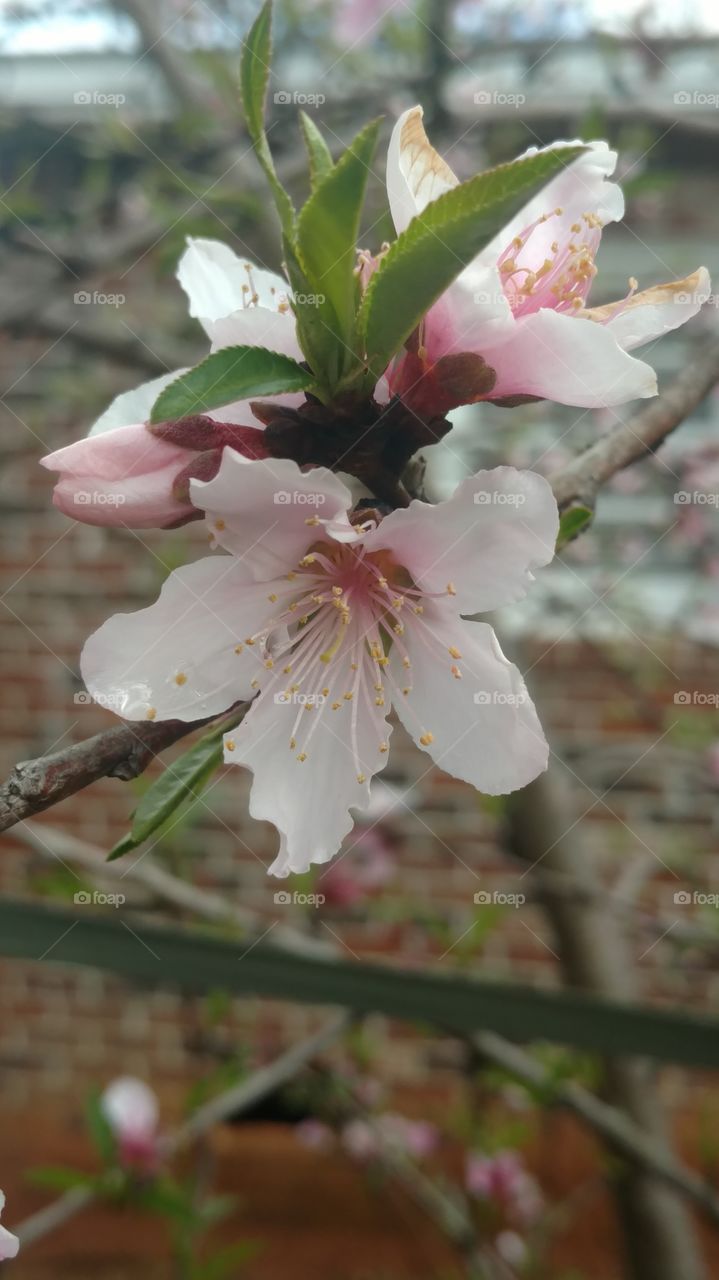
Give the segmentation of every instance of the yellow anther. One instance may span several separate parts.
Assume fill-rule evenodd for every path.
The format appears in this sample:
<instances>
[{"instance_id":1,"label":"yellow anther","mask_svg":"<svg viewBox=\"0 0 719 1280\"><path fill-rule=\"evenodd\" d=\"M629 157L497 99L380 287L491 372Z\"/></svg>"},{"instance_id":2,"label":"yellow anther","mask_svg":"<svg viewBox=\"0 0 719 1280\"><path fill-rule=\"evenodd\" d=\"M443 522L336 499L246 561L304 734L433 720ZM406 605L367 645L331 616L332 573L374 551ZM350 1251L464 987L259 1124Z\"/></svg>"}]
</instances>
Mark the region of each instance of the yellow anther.
<instances>
[{"instance_id":1,"label":"yellow anther","mask_svg":"<svg viewBox=\"0 0 719 1280\"><path fill-rule=\"evenodd\" d=\"M415 615L419 616L423 614L424 610L423 606L419 605L413 606L413 611Z\"/></svg>"},{"instance_id":2,"label":"yellow anther","mask_svg":"<svg viewBox=\"0 0 719 1280\"><path fill-rule=\"evenodd\" d=\"M400 623L398 623L393 626L393 632L399 636L403 635L405 630L404 625Z\"/></svg>"},{"instance_id":3,"label":"yellow anther","mask_svg":"<svg viewBox=\"0 0 719 1280\"><path fill-rule=\"evenodd\" d=\"M292 751L296 748L296 740L293 736L290 740L289 746Z\"/></svg>"},{"instance_id":4,"label":"yellow anther","mask_svg":"<svg viewBox=\"0 0 719 1280\"><path fill-rule=\"evenodd\" d=\"M451 596L456 596L456 589L455 585L450 581L447 585L446 590L447 594Z\"/></svg>"},{"instance_id":5,"label":"yellow anther","mask_svg":"<svg viewBox=\"0 0 719 1280\"><path fill-rule=\"evenodd\" d=\"M292 581L296 579L298 575L293 569L292 571L288 572L286 576L286 580Z\"/></svg>"},{"instance_id":6,"label":"yellow anther","mask_svg":"<svg viewBox=\"0 0 719 1280\"><path fill-rule=\"evenodd\" d=\"M385 705L385 699L382 697L378 697L375 701L375 705L379 707L381 707Z\"/></svg>"},{"instance_id":7,"label":"yellow anther","mask_svg":"<svg viewBox=\"0 0 719 1280\"><path fill-rule=\"evenodd\" d=\"M366 779L365 775L361 773L360 772L357 776L357 781L361 784L365 783Z\"/></svg>"},{"instance_id":8,"label":"yellow anther","mask_svg":"<svg viewBox=\"0 0 719 1280\"><path fill-rule=\"evenodd\" d=\"M240 644L236 645L234 649L235 654L240 655L244 650L244 645L240 643Z\"/></svg>"},{"instance_id":9,"label":"yellow anther","mask_svg":"<svg viewBox=\"0 0 719 1280\"><path fill-rule=\"evenodd\" d=\"M235 750L236 744L233 739L227 739L225 742L225 749L230 752L232 752Z\"/></svg>"},{"instance_id":10,"label":"yellow anther","mask_svg":"<svg viewBox=\"0 0 719 1280\"><path fill-rule=\"evenodd\" d=\"M214 523L214 528L218 531L223 531L225 528L225 521L219 517Z\"/></svg>"},{"instance_id":11,"label":"yellow anther","mask_svg":"<svg viewBox=\"0 0 719 1280\"><path fill-rule=\"evenodd\" d=\"M382 741L379 745L379 749L380 753L387 753L389 749L388 743Z\"/></svg>"},{"instance_id":12,"label":"yellow anther","mask_svg":"<svg viewBox=\"0 0 719 1280\"><path fill-rule=\"evenodd\" d=\"M427 732L420 736L419 742L423 746L427 746L431 744L434 740L432 732Z\"/></svg>"},{"instance_id":13,"label":"yellow anther","mask_svg":"<svg viewBox=\"0 0 719 1280\"><path fill-rule=\"evenodd\" d=\"M403 695L406 696L411 692L411 687L404 687L402 690Z\"/></svg>"},{"instance_id":14,"label":"yellow anther","mask_svg":"<svg viewBox=\"0 0 719 1280\"><path fill-rule=\"evenodd\" d=\"M156 719L157 713L156 708L150 707L147 711L146 715L146 719L152 721Z\"/></svg>"},{"instance_id":15,"label":"yellow anther","mask_svg":"<svg viewBox=\"0 0 719 1280\"><path fill-rule=\"evenodd\" d=\"M182 686L187 682L187 678L186 674L182 672L178 672L174 678L175 682L178 686Z\"/></svg>"},{"instance_id":16,"label":"yellow anther","mask_svg":"<svg viewBox=\"0 0 719 1280\"><path fill-rule=\"evenodd\" d=\"M316 559L316 555L309 553L302 558L299 563L301 567L305 567L315 563Z\"/></svg>"},{"instance_id":17,"label":"yellow anther","mask_svg":"<svg viewBox=\"0 0 719 1280\"><path fill-rule=\"evenodd\" d=\"M403 666L407 669L409 669L411 665L411 662L408 656L402 658Z\"/></svg>"},{"instance_id":18,"label":"yellow anther","mask_svg":"<svg viewBox=\"0 0 719 1280\"><path fill-rule=\"evenodd\" d=\"M323 697L328 697L330 692L329 687L324 687L321 691Z\"/></svg>"},{"instance_id":19,"label":"yellow anther","mask_svg":"<svg viewBox=\"0 0 719 1280\"><path fill-rule=\"evenodd\" d=\"M290 674L292 670L292 668L291 664L289 664L283 667L283 673L286 674Z\"/></svg>"},{"instance_id":20,"label":"yellow anther","mask_svg":"<svg viewBox=\"0 0 719 1280\"><path fill-rule=\"evenodd\" d=\"M334 701L331 705L331 710L336 710L340 708L342 704L340 701Z\"/></svg>"},{"instance_id":21,"label":"yellow anther","mask_svg":"<svg viewBox=\"0 0 719 1280\"><path fill-rule=\"evenodd\" d=\"M460 659L462 656L459 650L454 646L450 646L448 651L450 656L456 659Z\"/></svg>"},{"instance_id":22,"label":"yellow anther","mask_svg":"<svg viewBox=\"0 0 719 1280\"><path fill-rule=\"evenodd\" d=\"M343 696L345 701L351 701L353 697L353 693L350 691L349 692L345 692Z\"/></svg>"},{"instance_id":23,"label":"yellow anther","mask_svg":"<svg viewBox=\"0 0 719 1280\"><path fill-rule=\"evenodd\" d=\"M278 598L276 593L270 593L272 594L268 595L268 599L271 603L275 603L276 602Z\"/></svg>"},{"instance_id":24,"label":"yellow anther","mask_svg":"<svg viewBox=\"0 0 719 1280\"><path fill-rule=\"evenodd\" d=\"M274 668L274 663L273 659L269 658L265 660L264 665L266 669L271 670Z\"/></svg>"},{"instance_id":25,"label":"yellow anther","mask_svg":"<svg viewBox=\"0 0 719 1280\"><path fill-rule=\"evenodd\" d=\"M340 598L343 594L343 588L338 585L333 585L332 590L333 595Z\"/></svg>"},{"instance_id":26,"label":"yellow anther","mask_svg":"<svg viewBox=\"0 0 719 1280\"><path fill-rule=\"evenodd\" d=\"M253 637L246 637L244 643L249 646L250 646L254 645L255 641Z\"/></svg>"},{"instance_id":27,"label":"yellow anther","mask_svg":"<svg viewBox=\"0 0 719 1280\"><path fill-rule=\"evenodd\" d=\"M453 665L451 668L451 673L455 679L462 679L462 673L459 668Z\"/></svg>"},{"instance_id":28,"label":"yellow anther","mask_svg":"<svg viewBox=\"0 0 719 1280\"><path fill-rule=\"evenodd\" d=\"M320 519L316 514L310 517L306 517L304 523L309 526L318 526L320 523Z\"/></svg>"},{"instance_id":29,"label":"yellow anther","mask_svg":"<svg viewBox=\"0 0 719 1280\"><path fill-rule=\"evenodd\" d=\"M299 753L297 757L296 757L299 762L302 763L307 759L307 754L304 752L300 752L302 753Z\"/></svg>"},{"instance_id":30,"label":"yellow anther","mask_svg":"<svg viewBox=\"0 0 719 1280\"><path fill-rule=\"evenodd\" d=\"M259 686L259 682L256 678L251 681L251 688L255 689Z\"/></svg>"}]
</instances>

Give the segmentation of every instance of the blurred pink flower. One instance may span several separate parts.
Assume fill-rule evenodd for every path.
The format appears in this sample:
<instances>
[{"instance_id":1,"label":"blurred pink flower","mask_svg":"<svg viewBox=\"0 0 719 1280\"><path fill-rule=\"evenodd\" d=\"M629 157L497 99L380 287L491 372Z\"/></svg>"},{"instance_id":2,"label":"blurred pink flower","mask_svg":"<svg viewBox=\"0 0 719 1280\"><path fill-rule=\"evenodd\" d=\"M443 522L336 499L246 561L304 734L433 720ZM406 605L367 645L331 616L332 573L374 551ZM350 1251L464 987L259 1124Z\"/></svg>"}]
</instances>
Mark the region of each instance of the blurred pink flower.
<instances>
[{"instance_id":1,"label":"blurred pink flower","mask_svg":"<svg viewBox=\"0 0 719 1280\"><path fill-rule=\"evenodd\" d=\"M6 1260L16 1257L19 1249L19 1238L0 1225L0 1260ZM0 1215L5 1207L5 1194L0 1190Z\"/></svg>"},{"instance_id":2,"label":"blurred pink flower","mask_svg":"<svg viewBox=\"0 0 719 1280\"><path fill-rule=\"evenodd\" d=\"M715 782L719 785L719 740L717 740L707 749L707 762L710 775Z\"/></svg>"},{"instance_id":3,"label":"blurred pink flower","mask_svg":"<svg viewBox=\"0 0 719 1280\"><path fill-rule=\"evenodd\" d=\"M295 1127L295 1135L302 1145L313 1151L327 1151L334 1145L334 1135L332 1129L320 1120L309 1118L298 1123Z\"/></svg>"},{"instance_id":4,"label":"blurred pink flower","mask_svg":"<svg viewBox=\"0 0 719 1280\"><path fill-rule=\"evenodd\" d=\"M142 1173L151 1173L156 1169L159 1161L158 1123L159 1111L156 1094L141 1080L133 1077L119 1077L108 1086L101 1098L101 1107L116 1140L120 1164L124 1167Z\"/></svg>"},{"instance_id":5,"label":"blurred pink flower","mask_svg":"<svg viewBox=\"0 0 719 1280\"><path fill-rule=\"evenodd\" d=\"M344 45L359 46L378 35L384 19L397 5L397 0L341 0L335 7L335 13L333 33L337 43ZM406 11L404 3L399 9Z\"/></svg>"},{"instance_id":6,"label":"blurred pink flower","mask_svg":"<svg viewBox=\"0 0 719 1280\"><path fill-rule=\"evenodd\" d=\"M317 887L324 896L324 905L342 908L352 907L365 900L368 895L385 885L394 873L395 867L388 844L381 831L376 828L358 826L353 833L351 851L330 864L328 868L319 876Z\"/></svg>"},{"instance_id":7,"label":"blurred pink flower","mask_svg":"<svg viewBox=\"0 0 719 1280\"><path fill-rule=\"evenodd\" d=\"M471 1151L466 1159L465 1182L467 1191L477 1199L491 1201L511 1218L526 1224L531 1223L539 1214L542 1204L542 1197L537 1182L525 1169L521 1156L515 1151L503 1150L490 1157Z\"/></svg>"}]
</instances>

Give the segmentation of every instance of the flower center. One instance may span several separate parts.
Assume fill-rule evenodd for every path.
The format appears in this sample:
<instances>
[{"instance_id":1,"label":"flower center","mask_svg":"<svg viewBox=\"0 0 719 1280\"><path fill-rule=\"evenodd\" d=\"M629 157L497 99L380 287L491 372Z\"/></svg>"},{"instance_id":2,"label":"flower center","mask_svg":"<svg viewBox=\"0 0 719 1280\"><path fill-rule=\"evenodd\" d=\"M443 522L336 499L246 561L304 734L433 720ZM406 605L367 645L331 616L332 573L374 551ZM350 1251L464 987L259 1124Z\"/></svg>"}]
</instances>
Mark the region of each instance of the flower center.
<instances>
[{"instance_id":1,"label":"flower center","mask_svg":"<svg viewBox=\"0 0 719 1280\"><path fill-rule=\"evenodd\" d=\"M374 723L385 718L382 709L396 696L408 697L412 690L411 663L403 637L410 621L438 657L455 659L451 673L461 679L458 650L444 648L424 618L425 602L456 593L451 583L439 594L419 589L408 572L386 549L367 553L361 543L351 545L318 540L286 577L286 586L275 583L267 599L277 609L260 630L235 646L236 653L254 645L265 672L250 683L261 690L260 699L273 698L276 703L293 705L295 713L288 743L300 763L305 761L323 715L349 709L349 733L341 737L351 745L358 782L366 782L360 743L360 716ZM391 647L395 646L405 677L400 684L389 669ZM425 746L432 742L432 733L421 724L420 740ZM388 743L380 738L376 749L383 755L388 749Z\"/></svg>"},{"instance_id":2,"label":"flower center","mask_svg":"<svg viewBox=\"0 0 719 1280\"><path fill-rule=\"evenodd\" d=\"M596 214L587 212L569 228L572 238L562 243L556 240L549 242L549 232L545 227L551 217L562 215L563 210L559 208L548 214L544 214L515 237L499 257L498 264L504 291L515 316L525 315L546 307L562 312L576 312L582 309L597 270L594 259L600 243L602 224Z\"/></svg>"}]
</instances>

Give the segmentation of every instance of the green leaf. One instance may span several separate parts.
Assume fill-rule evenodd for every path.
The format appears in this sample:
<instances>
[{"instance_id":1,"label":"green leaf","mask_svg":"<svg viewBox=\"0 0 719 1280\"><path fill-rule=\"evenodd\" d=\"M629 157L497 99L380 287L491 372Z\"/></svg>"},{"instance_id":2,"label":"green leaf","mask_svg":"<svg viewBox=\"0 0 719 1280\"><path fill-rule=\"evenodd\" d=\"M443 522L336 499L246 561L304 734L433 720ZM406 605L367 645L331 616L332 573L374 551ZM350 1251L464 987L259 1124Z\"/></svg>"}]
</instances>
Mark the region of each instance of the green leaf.
<instances>
[{"instance_id":1,"label":"green leaf","mask_svg":"<svg viewBox=\"0 0 719 1280\"><path fill-rule=\"evenodd\" d=\"M264 106L270 71L272 52L271 30L272 24L272 0L266 0L243 44L240 67L240 88L242 105L248 129L260 164L270 185L283 229L286 234L292 234L295 216L291 201L278 179L264 129Z\"/></svg>"},{"instance_id":2,"label":"green leaf","mask_svg":"<svg viewBox=\"0 0 719 1280\"><path fill-rule=\"evenodd\" d=\"M605 1000L574 990L556 991L525 985L480 979L435 968L426 972L295 952L263 940L237 942L218 938L198 929L166 928L127 913L132 929L120 920L86 912L78 914L53 904L6 899L0 903L0 955L35 960L49 950L52 963L85 965L121 975L134 982L174 986L193 994L222 986L234 994L286 999L301 1003L345 1007L362 1013L374 1011L410 1022L432 1023L450 1033L464 1036L488 1028L519 1042L550 1041L600 1053L637 1055L699 1067L719 1068L719 1020L677 1008Z\"/></svg>"},{"instance_id":3,"label":"green leaf","mask_svg":"<svg viewBox=\"0 0 719 1280\"><path fill-rule=\"evenodd\" d=\"M392 357L413 332L430 306L441 296L459 274L520 209L551 178L584 150L576 146L529 156L478 175L438 197L410 222L383 258L364 295L359 321L364 338L368 362L375 379L381 375Z\"/></svg>"},{"instance_id":4,"label":"green leaf","mask_svg":"<svg viewBox=\"0 0 719 1280\"><path fill-rule=\"evenodd\" d=\"M578 504L571 507L561 515L558 535L555 550L559 551L582 532L591 524L594 512L589 508Z\"/></svg>"},{"instance_id":5,"label":"green leaf","mask_svg":"<svg viewBox=\"0 0 719 1280\"><path fill-rule=\"evenodd\" d=\"M36 1186L50 1190L61 1192L66 1191L82 1186L91 1187L95 1181L94 1176L70 1167L59 1167L49 1166L32 1169L26 1175L29 1182Z\"/></svg>"},{"instance_id":6,"label":"green leaf","mask_svg":"<svg viewBox=\"0 0 719 1280\"><path fill-rule=\"evenodd\" d=\"M300 123L310 163L310 176L313 189L323 181L332 171L334 164L330 151L318 127L306 112L300 111L299 115Z\"/></svg>"},{"instance_id":7,"label":"green leaf","mask_svg":"<svg viewBox=\"0 0 719 1280\"><path fill-rule=\"evenodd\" d=\"M116 1143L115 1136L103 1109L98 1090L93 1090L87 1099L85 1107L86 1119L91 1139L104 1164L112 1164L116 1158Z\"/></svg>"},{"instance_id":8,"label":"green leaf","mask_svg":"<svg viewBox=\"0 0 719 1280\"><path fill-rule=\"evenodd\" d=\"M116 844L108 856L108 861L112 861L139 846L176 812L186 799L198 796L223 761L223 734L238 724L242 716L236 715L215 726L178 759L167 766L162 774L146 791L133 815L131 831Z\"/></svg>"},{"instance_id":9,"label":"green leaf","mask_svg":"<svg viewBox=\"0 0 719 1280\"><path fill-rule=\"evenodd\" d=\"M376 145L380 121L376 120L363 129L309 198L298 217L296 249L303 271L311 287L310 302L303 304L301 295L295 295L295 307L300 328L308 305L319 311L322 322L334 336L334 368L327 370L329 381L334 383L353 359L354 321L357 288L354 274L360 218L370 166Z\"/></svg>"},{"instance_id":10,"label":"green leaf","mask_svg":"<svg viewBox=\"0 0 719 1280\"><path fill-rule=\"evenodd\" d=\"M243 345L224 348L211 355L170 384L161 392L152 409L151 422L156 423L180 418L226 405L239 400L310 389L313 385L313 376L290 357L259 347Z\"/></svg>"}]
</instances>

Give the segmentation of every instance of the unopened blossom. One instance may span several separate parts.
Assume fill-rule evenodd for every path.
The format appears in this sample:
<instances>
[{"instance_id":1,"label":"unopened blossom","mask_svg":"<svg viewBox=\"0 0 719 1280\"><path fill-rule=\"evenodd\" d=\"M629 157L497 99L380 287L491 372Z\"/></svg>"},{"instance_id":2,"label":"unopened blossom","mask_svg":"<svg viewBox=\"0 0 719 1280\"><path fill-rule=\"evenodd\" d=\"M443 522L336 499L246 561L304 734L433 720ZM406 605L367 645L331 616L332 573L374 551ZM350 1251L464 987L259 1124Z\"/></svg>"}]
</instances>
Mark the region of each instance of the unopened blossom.
<instances>
[{"instance_id":1,"label":"unopened blossom","mask_svg":"<svg viewBox=\"0 0 719 1280\"><path fill-rule=\"evenodd\" d=\"M510 1150L502 1150L488 1157L471 1151L467 1158L465 1173L465 1184L468 1192L477 1199L490 1202L510 1219L527 1225L535 1220L541 1209L542 1199L537 1182L527 1171L519 1154Z\"/></svg>"},{"instance_id":2,"label":"unopened blossom","mask_svg":"<svg viewBox=\"0 0 719 1280\"><path fill-rule=\"evenodd\" d=\"M261 428L247 401L234 402L214 411L213 418L199 416L176 423L148 424L158 394L187 370L177 369L118 396L90 429L89 435L42 458L42 466L59 473L53 501L65 514L85 523L140 528L173 526L197 516L189 497L189 477L208 478L217 471L223 447L233 447L252 459L265 456ZM234 345L261 346L302 360L288 286L281 277L237 256L229 247L215 240L191 238L178 266L178 278L188 298L190 314L199 320L210 340L212 352ZM273 395L272 403L294 407L302 401L300 394Z\"/></svg>"},{"instance_id":3,"label":"unopened blossom","mask_svg":"<svg viewBox=\"0 0 719 1280\"><path fill-rule=\"evenodd\" d=\"M108 1086L101 1098L101 1107L116 1140L119 1162L125 1168L142 1173L150 1173L156 1169L159 1158L159 1135L158 1131L159 1109L156 1095L142 1080L132 1077L119 1077Z\"/></svg>"},{"instance_id":4,"label":"unopened blossom","mask_svg":"<svg viewBox=\"0 0 719 1280\"><path fill-rule=\"evenodd\" d=\"M17 1256L19 1248L19 1238L0 1225L0 1261L11 1259ZM0 1215L4 1209L5 1203L5 1194L0 1190Z\"/></svg>"},{"instance_id":5,"label":"unopened blossom","mask_svg":"<svg viewBox=\"0 0 719 1280\"><path fill-rule=\"evenodd\" d=\"M189 499L190 478L209 477L218 471L224 446L231 446L252 459L266 456L261 429L216 422L210 418L199 416L157 426L141 423L120 427L77 441L41 459L41 465L60 474L53 493L53 502L64 514L90 524L139 528L175 527L199 516Z\"/></svg>"},{"instance_id":6,"label":"unopened blossom","mask_svg":"<svg viewBox=\"0 0 719 1280\"><path fill-rule=\"evenodd\" d=\"M637 281L631 279L625 297L609 305L587 308L587 299L596 272L595 259L605 224L622 219L625 204L620 187L610 181L617 157L604 142L591 142L533 197L488 244L427 313L407 351L396 359L389 375L391 390L421 412L444 412L460 403L530 396L583 407L611 406L657 393L656 376L651 366L629 354L633 349L688 321L710 295L710 277L703 266L686 278L637 292ZM399 233L431 202L458 184L455 174L429 143L423 127L421 106L402 114L393 131L387 159L387 190L395 227ZM583 144L558 142L551 149Z\"/></svg>"},{"instance_id":7,"label":"unopened blossom","mask_svg":"<svg viewBox=\"0 0 719 1280\"><path fill-rule=\"evenodd\" d=\"M433 506L416 500L382 519L371 509L349 519L350 493L338 477L322 467L303 472L289 459L252 462L227 449L215 479L191 482L192 503L206 511L211 538L230 555L211 556L172 572L154 606L110 619L87 641L80 663L88 692L129 719L194 719L217 715L241 700L255 698L244 720L224 736L224 760L252 769L251 816L273 822L282 837L272 872L281 876L330 860L353 825L350 810L368 807L371 777L383 769L389 753L391 705L418 746L442 769L490 794L504 794L528 783L547 766L548 748L520 673L503 655L491 626L462 617L522 599L533 579L532 570L552 560L558 525L557 507L548 483L537 474L501 467L466 479L449 500Z\"/></svg>"}]
</instances>

